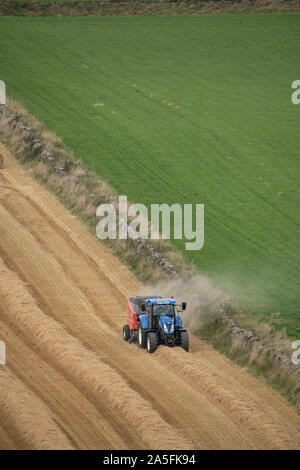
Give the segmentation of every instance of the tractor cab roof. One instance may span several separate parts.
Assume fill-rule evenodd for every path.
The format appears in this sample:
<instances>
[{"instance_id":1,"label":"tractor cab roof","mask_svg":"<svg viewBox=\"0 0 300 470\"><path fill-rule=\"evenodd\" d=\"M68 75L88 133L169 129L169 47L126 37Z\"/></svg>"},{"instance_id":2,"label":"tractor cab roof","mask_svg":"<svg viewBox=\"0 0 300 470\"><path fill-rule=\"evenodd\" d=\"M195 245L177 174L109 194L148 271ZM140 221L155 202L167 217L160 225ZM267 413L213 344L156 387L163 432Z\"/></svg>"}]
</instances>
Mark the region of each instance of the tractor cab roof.
<instances>
[{"instance_id":1,"label":"tractor cab roof","mask_svg":"<svg viewBox=\"0 0 300 470\"><path fill-rule=\"evenodd\" d=\"M147 303L161 305L165 305L176 304L176 299L172 298L173 297L169 298L155 297L157 298L148 298L144 300L146 304Z\"/></svg>"},{"instance_id":2,"label":"tractor cab roof","mask_svg":"<svg viewBox=\"0 0 300 470\"><path fill-rule=\"evenodd\" d=\"M145 303L146 299L157 299L161 298L160 296L151 295L147 296L139 296L131 297L129 301L136 305L140 305Z\"/></svg>"}]
</instances>

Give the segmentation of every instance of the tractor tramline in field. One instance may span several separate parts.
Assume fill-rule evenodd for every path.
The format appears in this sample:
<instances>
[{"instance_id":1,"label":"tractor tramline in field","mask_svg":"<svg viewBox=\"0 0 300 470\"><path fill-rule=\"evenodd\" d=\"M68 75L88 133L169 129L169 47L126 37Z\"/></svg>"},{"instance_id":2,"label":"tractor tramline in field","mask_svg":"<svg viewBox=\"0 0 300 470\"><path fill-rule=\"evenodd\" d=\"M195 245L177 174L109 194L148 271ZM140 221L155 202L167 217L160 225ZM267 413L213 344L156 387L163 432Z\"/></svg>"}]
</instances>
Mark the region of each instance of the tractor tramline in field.
<instances>
[{"instance_id":1,"label":"tractor tramline in field","mask_svg":"<svg viewBox=\"0 0 300 470\"><path fill-rule=\"evenodd\" d=\"M153 353L157 348L159 344L164 344L168 346L180 346L188 352L189 346L189 338L187 330L183 328L181 319L179 313L186 309L186 303L184 302L179 306L174 298L163 298L159 296L138 296L129 298L128 305L128 310L127 323L123 328L123 337L125 341L133 342L137 338L139 347L146 348L149 353Z\"/></svg>"}]
</instances>

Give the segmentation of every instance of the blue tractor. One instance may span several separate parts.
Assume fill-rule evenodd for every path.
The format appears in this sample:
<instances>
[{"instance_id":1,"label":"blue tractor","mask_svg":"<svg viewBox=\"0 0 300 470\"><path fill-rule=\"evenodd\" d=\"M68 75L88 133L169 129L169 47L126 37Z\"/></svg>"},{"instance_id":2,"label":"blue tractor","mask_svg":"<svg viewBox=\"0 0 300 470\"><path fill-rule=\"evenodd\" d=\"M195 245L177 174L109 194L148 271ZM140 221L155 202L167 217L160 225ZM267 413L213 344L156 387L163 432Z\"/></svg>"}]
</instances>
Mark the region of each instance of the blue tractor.
<instances>
[{"instance_id":1,"label":"blue tractor","mask_svg":"<svg viewBox=\"0 0 300 470\"><path fill-rule=\"evenodd\" d=\"M182 303L181 306L177 305L175 298L159 298L145 298L144 303L141 304L141 312L138 316L137 329L138 345L142 348L146 348L149 353L153 353L157 348L159 344L164 344L168 346L179 346L188 352L189 348L189 338L187 330L183 328L181 319L178 313L186 309L186 302Z\"/></svg>"}]
</instances>

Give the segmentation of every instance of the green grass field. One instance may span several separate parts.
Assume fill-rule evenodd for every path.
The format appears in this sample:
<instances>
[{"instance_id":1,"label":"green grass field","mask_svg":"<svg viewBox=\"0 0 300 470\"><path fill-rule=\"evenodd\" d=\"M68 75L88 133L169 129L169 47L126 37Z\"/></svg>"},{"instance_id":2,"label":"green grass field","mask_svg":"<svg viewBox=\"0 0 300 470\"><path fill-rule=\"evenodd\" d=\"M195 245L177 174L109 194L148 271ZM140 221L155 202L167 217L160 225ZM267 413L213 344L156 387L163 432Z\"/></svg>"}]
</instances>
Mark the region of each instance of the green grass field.
<instances>
[{"instance_id":1,"label":"green grass field","mask_svg":"<svg viewBox=\"0 0 300 470\"><path fill-rule=\"evenodd\" d=\"M249 15L149 17L47 18L0 18L1 79L6 81L8 94L23 103L27 109L60 135L68 146L120 192L133 201L147 203L205 203L205 246L200 252L186 252L187 257L228 292L239 305L245 305L258 315L282 312L280 325L286 325L290 335L300 333L300 199L299 195L300 123L300 107L291 103L291 83L300 77L299 47L300 41L300 15ZM184 242L176 242L176 247L182 249Z\"/></svg>"}]
</instances>

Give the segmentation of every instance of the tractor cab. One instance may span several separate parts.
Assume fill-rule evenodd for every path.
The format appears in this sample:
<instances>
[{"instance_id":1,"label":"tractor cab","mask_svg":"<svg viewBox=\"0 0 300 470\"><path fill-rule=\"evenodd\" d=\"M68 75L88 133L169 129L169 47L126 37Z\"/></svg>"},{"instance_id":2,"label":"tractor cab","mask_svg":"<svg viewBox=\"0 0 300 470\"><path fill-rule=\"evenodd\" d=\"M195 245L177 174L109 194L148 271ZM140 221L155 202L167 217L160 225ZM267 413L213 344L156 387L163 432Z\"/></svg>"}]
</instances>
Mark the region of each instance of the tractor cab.
<instances>
[{"instance_id":1,"label":"tractor cab","mask_svg":"<svg viewBox=\"0 0 300 470\"><path fill-rule=\"evenodd\" d=\"M171 323L175 325L176 321L176 314L175 307L176 301L173 297L168 299L159 297L160 298L149 298L145 299L146 312L150 328L159 328L163 324L172 322Z\"/></svg>"}]
</instances>

